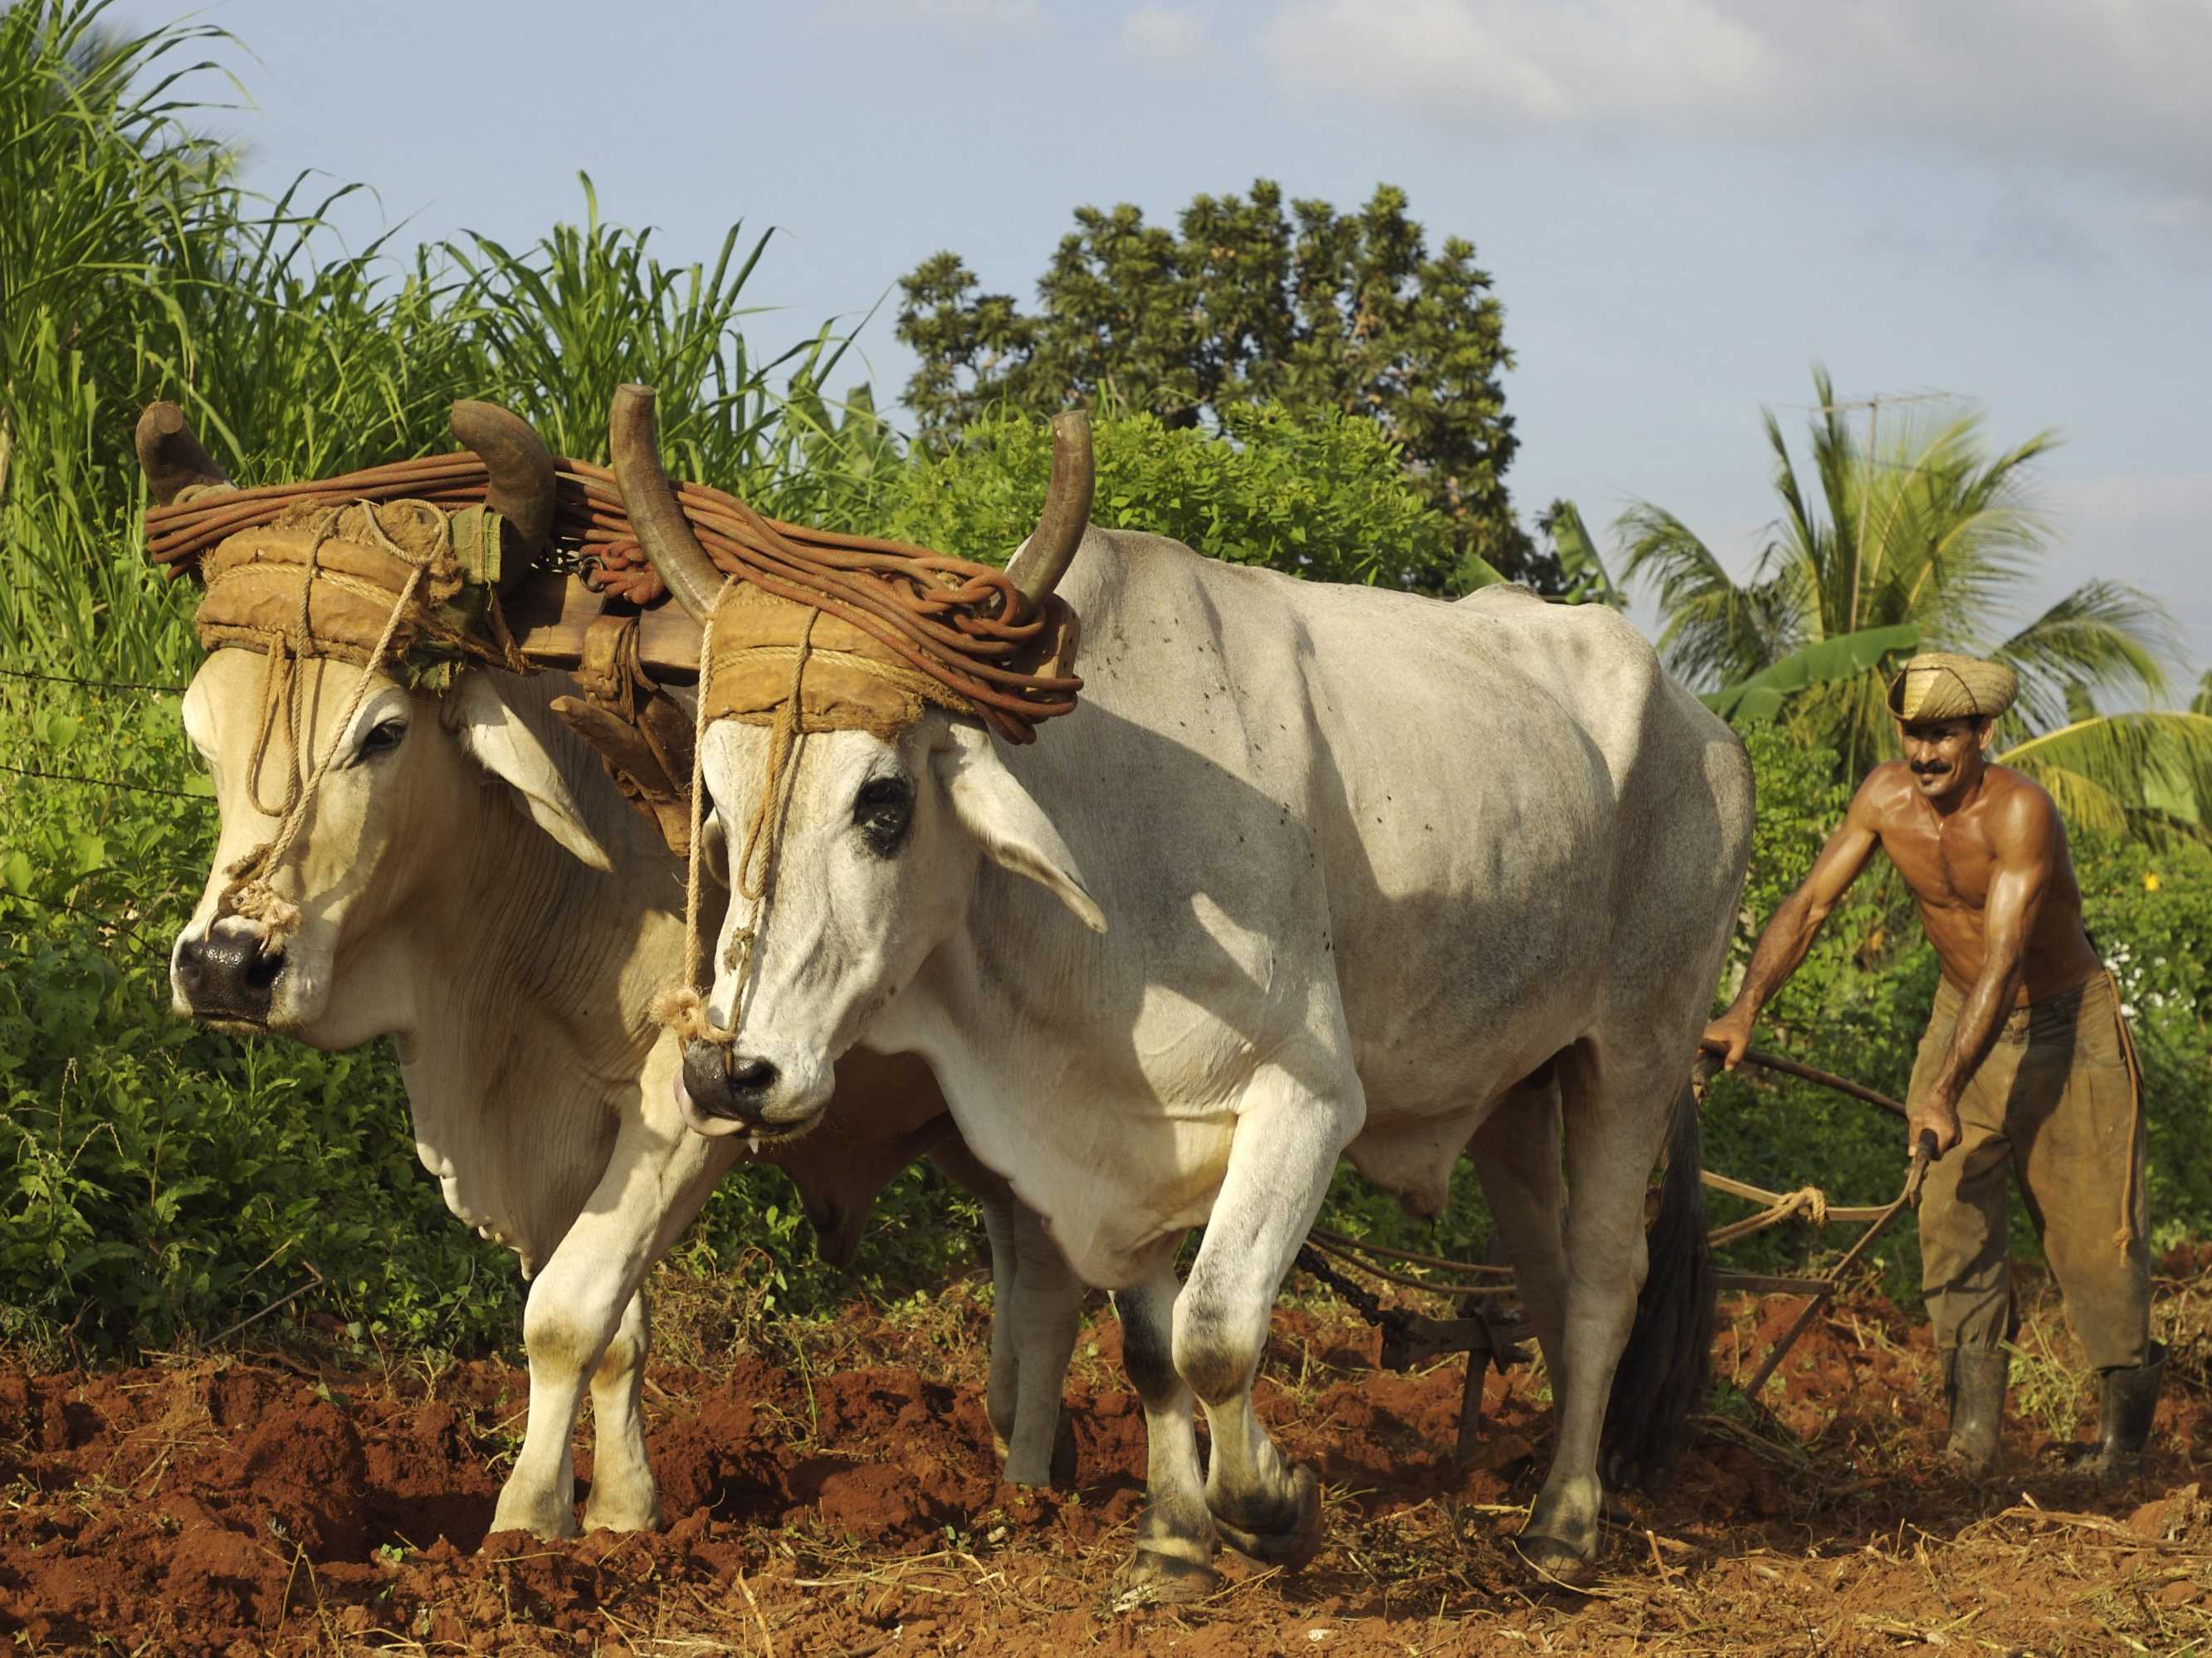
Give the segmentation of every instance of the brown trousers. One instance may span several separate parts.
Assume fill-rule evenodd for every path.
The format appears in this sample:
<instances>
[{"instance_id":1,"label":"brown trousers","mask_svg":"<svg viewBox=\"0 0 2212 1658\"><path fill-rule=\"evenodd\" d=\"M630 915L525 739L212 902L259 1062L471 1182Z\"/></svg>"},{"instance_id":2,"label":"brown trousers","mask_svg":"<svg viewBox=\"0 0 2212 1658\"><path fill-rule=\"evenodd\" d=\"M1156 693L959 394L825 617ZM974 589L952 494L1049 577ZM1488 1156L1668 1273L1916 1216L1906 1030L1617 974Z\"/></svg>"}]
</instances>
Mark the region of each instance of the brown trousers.
<instances>
[{"instance_id":1,"label":"brown trousers","mask_svg":"<svg viewBox=\"0 0 2212 1658\"><path fill-rule=\"evenodd\" d=\"M1919 1208L1923 1287L1938 1349L1995 1349L2017 1329L2007 1253L2007 1169L2017 1163L2025 1202L2063 1296L2067 1317L2094 1369L2141 1365L2148 1357L2149 1285L2146 1204L2142 1194L2143 1134L2126 1035L2112 981L2101 975L2079 987L2014 1010L1959 1102L1962 1140L1929 1169ZM1948 1051L1962 997L1947 981L1940 986L1911 1078L1911 1098L1921 1098Z\"/></svg>"}]
</instances>

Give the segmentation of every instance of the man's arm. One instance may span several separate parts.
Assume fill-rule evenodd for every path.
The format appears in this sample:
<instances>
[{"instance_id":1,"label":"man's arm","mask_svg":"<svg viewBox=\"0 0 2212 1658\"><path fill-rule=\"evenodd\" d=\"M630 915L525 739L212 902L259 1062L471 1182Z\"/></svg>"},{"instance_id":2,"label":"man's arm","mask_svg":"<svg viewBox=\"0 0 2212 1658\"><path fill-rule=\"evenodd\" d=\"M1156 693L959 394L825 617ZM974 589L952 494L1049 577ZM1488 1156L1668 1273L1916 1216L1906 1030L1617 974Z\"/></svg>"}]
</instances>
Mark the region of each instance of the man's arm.
<instances>
[{"instance_id":1,"label":"man's arm","mask_svg":"<svg viewBox=\"0 0 2212 1658\"><path fill-rule=\"evenodd\" d=\"M2025 969L2025 953L2056 870L2061 840L2056 811L2039 790L2020 789L2006 802L1995 826L1996 865L1984 907L1984 955L1981 972L1961 1005L1947 1053L1923 1098L1910 1102L1909 1135L1915 1143L1923 1129L1935 1132L1940 1156L1960 1140L1957 1102L1991 1048L2019 992Z\"/></svg>"},{"instance_id":2,"label":"man's arm","mask_svg":"<svg viewBox=\"0 0 2212 1658\"><path fill-rule=\"evenodd\" d=\"M1723 1053L1725 1066L1733 1069L1742 1057L1759 1011L1802 962L1819 929L1842 896L1864 868L1879 842L1879 818L1874 799L1875 779L1871 775L1855 795L1843 823L1824 846L1804 881L1778 908L1759 937L1740 991L1727 1011L1706 1028L1705 1043Z\"/></svg>"}]
</instances>

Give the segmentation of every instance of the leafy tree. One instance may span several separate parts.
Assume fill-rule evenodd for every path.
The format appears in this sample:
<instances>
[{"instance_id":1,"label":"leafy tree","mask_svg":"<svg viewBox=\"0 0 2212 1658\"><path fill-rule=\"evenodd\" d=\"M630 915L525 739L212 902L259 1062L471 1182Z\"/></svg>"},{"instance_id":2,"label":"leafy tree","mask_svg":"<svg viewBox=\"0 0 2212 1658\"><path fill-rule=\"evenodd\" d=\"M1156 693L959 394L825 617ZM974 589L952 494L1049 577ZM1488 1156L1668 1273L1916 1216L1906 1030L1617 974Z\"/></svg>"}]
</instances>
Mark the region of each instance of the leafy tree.
<instances>
[{"instance_id":1,"label":"leafy tree","mask_svg":"<svg viewBox=\"0 0 2212 1658\"><path fill-rule=\"evenodd\" d=\"M949 439L983 413L1004 407L1037 416L1079 402L1154 416L1164 427L1220 432L1231 409L1273 401L1300 419L1328 411L1370 419L1400 447L1405 469L1422 498L1450 520L1455 548L1510 575L1556 586L1557 566L1538 553L1513 517L1504 480L1517 445L1498 377L1512 362L1503 340L1504 313L1469 241L1450 237L1433 256L1401 189L1382 185L1363 210L1343 215L1322 200L1285 201L1279 185L1261 179L1246 197L1198 196L1173 228L1146 223L1137 207L1080 208L1038 285L1039 310L1024 314L1011 295L985 293L957 253L939 252L904 277L896 332L922 360L905 393L926 440Z\"/></svg>"},{"instance_id":2,"label":"leafy tree","mask_svg":"<svg viewBox=\"0 0 2212 1658\"><path fill-rule=\"evenodd\" d=\"M1736 582L1707 544L1675 514L1648 501L1633 503L1615 523L1625 579L1651 581L1665 622L1659 645L1668 665L1694 686L1717 691L1746 684L1808 645L1910 626L1921 647L1967 651L2008 662L2021 675L2021 701L2000 726L2000 759L2036 777L2069 817L2112 832L2179 827L2194 835L2212 823L2212 716L2157 711L2168 689L2160 658L2169 640L2159 605L2130 586L2101 579L2083 583L2015 632L2001 630L2006 601L2047 552L2051 526L2028 493L2034 465L2057 441L2046 432L1991 455L1978 416L1953 410L1891 416L1881 424L1880 448L1853 428L1825 370L1815 367L1811 477L1803 476L1771 411L1764 416L1782 510L1749 580ZM1794 689L1790 719L1850 778L1893 750L1893 726L1882 695L1907 644L1874 654L1856 671ZM2153 709L2100 715L2094 699L2105 690Z\"/></svg>"}]
</instances>

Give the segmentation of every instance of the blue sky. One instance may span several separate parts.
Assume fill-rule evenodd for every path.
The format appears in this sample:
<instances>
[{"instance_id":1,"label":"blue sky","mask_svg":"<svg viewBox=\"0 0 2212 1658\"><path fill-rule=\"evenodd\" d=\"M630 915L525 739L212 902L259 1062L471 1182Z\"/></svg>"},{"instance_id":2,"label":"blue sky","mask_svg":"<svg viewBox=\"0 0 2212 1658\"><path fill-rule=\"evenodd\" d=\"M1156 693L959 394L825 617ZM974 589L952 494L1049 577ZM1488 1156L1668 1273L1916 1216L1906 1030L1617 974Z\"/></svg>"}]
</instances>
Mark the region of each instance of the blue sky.
<instances>
[{"instance_id":1,"label":"blue sky","mask_svg":"<svg viewBox=\"0 0 2212 1658\"><path fill-rule=\"evenodd\" d=\"M990 288L1027 300L1075 204L1132 201L1164 220L1198 191L1241 191L1258 175L1349 208L1384 179L1403 185L1430 234L1472 239L1507 311L1508 400L1524 445L1508 483L1525 514L1564 495L1601 525L1636 496L1672 507L1741 569L1772 515L1759 406L1800 428L1816 356L1845 397L1947 392L1977 400L1998 440L2057 426L2069 440L2040 474L2059 531L2046 582L2020 597L2024 611L2092 575L2126 579L2160 596L2179 633L2187 680L2212 663L2212 12L2199 0L1259 0L1128 5L1049 0L819 0L809 5L583 0L335 7L294 0L228 0L199 13L251 50L222 52L253 101L227 119L263 189L307 167L375 185L382 215L428 238L467 228L522 242L583 210L577 171L590 171L606 217L655 229L665 258L710 258L732 220L783 230L756 276L757 343L784 343L833 313L857 319L924 256L956 248ZM895 396L912 363L891 337L888 303L859 339L879 394ZM143 26L176 15L147 0L123 0L118 20Z\"/></svg>"}]
</instances>

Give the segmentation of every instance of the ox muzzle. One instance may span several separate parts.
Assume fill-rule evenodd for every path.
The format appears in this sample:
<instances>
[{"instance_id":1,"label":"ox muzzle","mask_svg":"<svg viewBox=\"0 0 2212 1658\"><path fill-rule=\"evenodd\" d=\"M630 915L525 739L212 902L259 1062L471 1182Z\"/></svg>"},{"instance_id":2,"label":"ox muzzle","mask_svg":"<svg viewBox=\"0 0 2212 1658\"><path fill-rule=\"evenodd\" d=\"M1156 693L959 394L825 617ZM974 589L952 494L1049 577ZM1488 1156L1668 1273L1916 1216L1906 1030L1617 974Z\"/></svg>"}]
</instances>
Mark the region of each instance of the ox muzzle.
<instances>
[{"instance_id":1,"label":"ox muzzle","mask_svg":"<svg viewBox=\"0 0 2212 1658\"><path fill-rule=\"evenodd\" d=\"M682 1068L682 1085L692 1109L701 1117L735 1124L744 1132L764 1135L787 1132L789 1125L769 1121L766 1108L780 1076L777 1066L767 1059L739 1054L732 1045L695 1039L685 1044Z\"/></svg>"},{"instance_id":2,"label":"ox muzzle","mask_svg":"<svg viewBox=\"0 0 2212 1658\"><path fill-rule=\"evenodd\" d=\"M240 1023L260 1026L267 1023L275 987L286 966L283 949L265 953L258 934L232 929L179 942L173 967L175 982L194 1018L214 1023Z\"/></svg>"}]
</instances>

